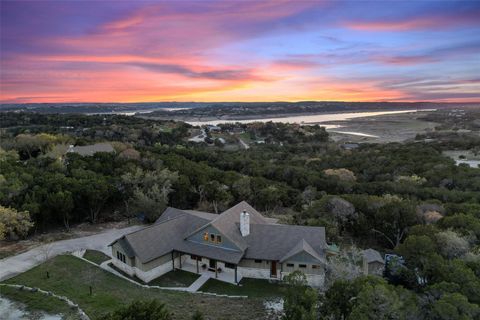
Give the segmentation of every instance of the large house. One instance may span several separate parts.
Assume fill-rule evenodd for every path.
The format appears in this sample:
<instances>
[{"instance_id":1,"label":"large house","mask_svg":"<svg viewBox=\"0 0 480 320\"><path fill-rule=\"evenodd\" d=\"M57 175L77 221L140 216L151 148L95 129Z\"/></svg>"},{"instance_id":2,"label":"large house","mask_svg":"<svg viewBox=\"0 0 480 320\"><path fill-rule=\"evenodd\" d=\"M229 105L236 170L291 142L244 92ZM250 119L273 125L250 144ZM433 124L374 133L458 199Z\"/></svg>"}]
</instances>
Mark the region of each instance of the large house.
<instances>
[{"instance_id":1,"label":"large house","mask_svg":"<svg viewBox=\"0 0 480 320\"><path fill-rule=\"evenodd\" d=\"M243 277L280 280L291 271L300 270L306 274L309 284L322 287L324 280L326 251L328 247L325 238L325 228L278 224L275 219L264 217L246 202L242 202L220 214L214 214L205 212L167 208L154 224L141 230L126 235L116 240L111 244L112 250L113 264L126 273L148 282L172 270L180 269L200 274L206 273L220 280L238 284Z\"/></svg>"}]
</instances>

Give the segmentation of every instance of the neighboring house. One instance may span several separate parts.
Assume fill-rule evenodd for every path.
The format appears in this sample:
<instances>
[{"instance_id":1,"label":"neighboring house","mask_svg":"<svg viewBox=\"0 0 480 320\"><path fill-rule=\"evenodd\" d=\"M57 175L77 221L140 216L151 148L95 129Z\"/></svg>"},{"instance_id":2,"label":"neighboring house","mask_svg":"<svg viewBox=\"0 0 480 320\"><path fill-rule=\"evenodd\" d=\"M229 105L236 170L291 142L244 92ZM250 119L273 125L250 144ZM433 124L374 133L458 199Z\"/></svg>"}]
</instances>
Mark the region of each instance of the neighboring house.
<instances>
[{"instance_id":1,"label":"neighboring house","mask_svg":"<svg viewBox=\"0 0 480 320\"><path fill-rule=\"evenodd\" d=\"M82 146L76 146L70 145L67 151L67 153L76 153L83 156L92 156L96 153L99 152L104 152L108 153L115 152L115 151L111 144L107 143L97 143L97 144Z\"/></svg>"},{"instance_id":2,"label":"neighboring house","mask_svg":"<svg viewBox=\"0 0 480 320\"><path fill-rule=\"evenodd\" d=\"M325 251L328 246L325 239L325 228L315 227L277 224L277 220L264 217L246 202L242 202L218 215L205 212L167 208L159 219L151 226L124 236L111 243L113 260L114 265L131 276L136 276L144 281L149 282L171 270L180 269L200 274L207 273L220 280L238 284L243 277L280 280L291 271L299 270L305 273L310 284L314 286L322 286L324 281Z\"/></svg>"},{"instance_id":3,"label":"neighboring house","mask_svg":"<svg viewBox=\"0 0 480 320\"><path fill-rule=\"evenodd\" d=\"M214 125L207 125L206 128L207 128L209 132L220 132L222 130L221 127Z\"/></svg>"},{"instance_id":4,"label":"neighboring house","mask_svg":"<svg viewBox=\"0 0 480 320\"><path fill-rule=\"evenodd\" d=\"M367 249L362 252L363 256L363 270L365 275L373 274L374 275L382 275L384 269L385 263L384 259L382 257L379 252L375 250L370 248L371 249Z\"/></svg>"}]
</instances>

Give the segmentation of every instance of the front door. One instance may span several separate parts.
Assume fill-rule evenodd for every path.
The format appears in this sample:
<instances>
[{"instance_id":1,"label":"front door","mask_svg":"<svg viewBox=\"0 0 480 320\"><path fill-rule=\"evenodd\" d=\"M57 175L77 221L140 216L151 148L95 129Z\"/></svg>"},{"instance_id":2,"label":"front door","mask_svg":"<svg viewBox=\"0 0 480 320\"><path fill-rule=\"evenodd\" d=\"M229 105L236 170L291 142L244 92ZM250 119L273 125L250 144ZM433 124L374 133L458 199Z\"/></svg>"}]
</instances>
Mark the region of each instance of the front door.
<instances>
[{"instance_id":1,"label":"front door","mask_svg":"<svg viewBox=\"0 0 480 320\"><path fill-rule=\"evenodd\" d=\"M209 268L214 270L216 266L216 260L212 259L209 259Z\"/></svg>"},{"instance_id":2,"label":"front door","mask_svg":"<svg viewBox=\"0 0 480 320\"><path fill-rule=\"evenodd\" d=\"M276 261L271 261L271 276L272 278L276 278L277 276L277 268Z\"/></svg>"}]
</instances>

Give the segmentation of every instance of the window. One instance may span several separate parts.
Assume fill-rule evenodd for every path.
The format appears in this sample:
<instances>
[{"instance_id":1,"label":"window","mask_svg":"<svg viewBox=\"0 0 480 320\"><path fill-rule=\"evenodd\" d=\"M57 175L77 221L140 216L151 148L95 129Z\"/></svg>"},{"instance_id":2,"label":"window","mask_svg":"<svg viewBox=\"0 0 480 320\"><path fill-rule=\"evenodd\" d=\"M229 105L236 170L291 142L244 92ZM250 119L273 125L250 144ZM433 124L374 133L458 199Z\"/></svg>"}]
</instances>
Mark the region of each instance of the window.
<instances>
[{"instance_id":1,"label":"window","mask_svg":"<svg viewBox=\"0 0 480 320\"><path fill-rule=\"evenodd\" d=\"M221 235L217 235L216 239L217 243L221 243L222 242L222 238Z\"/></svg>"},{"instance_id":2,"label":"window","mask_svg":"<svg viewBox=\"0 0 480 320\"><path fill-rule=\"evenodd\" d=\"M316 269L320 267L317 265L312 265L312 269Z\"/></svg>"},{"instance_id":3,"label":"window","mask_svg":"<svg viewBox=\"0 0 480 320\"><path fill-rule=\"evenodd\" d=\"M211 234L210 236L210 240L213 242L215 242L215 234Z\"/></svg>"},{"instance_id":4,"label":"window","mask_svg":"<svg viewBox=\"0 0 480 320\"><path fill-rule=\"evenodd\" d=\"M125 255L117 251L117 259L123 262L124 263L126 263L126 259Z\"/></svg>"},{"instance_id":5,"label":"window","mask_svg":"<svg viewBox=\"0 0 480 320\"><path fill-rule=\"evenodd\" d=\"M208 241L209 237L209 233L207 232L205 232L204 235L203 239L204 237L204 241Z\"/></svg>"},{"instance_id":6,"label":"window","mask_svg":"<svg viewBox=\"0 0 480 320\"><path fill-rule=\"evenodd\" d=\"M304 264L299 264L299 268L305 268L308 267Z\"/></svg>"},{"instance_id":7,"label":"window","mask_svg":"<svg viewBox=\"0 0 480 320\"><path fill-rule=\"evenodd\" d=\"M262 260L255 259L254 262L257 263L262 263Z\"/></svg>"},{"instance_id":8,"label":"window","mask_svg":"<svg viewBox=\"0 0 480 320\"><path fill-rule=\"evenodd\" d=\"M292 263L287 263L287 267L294 267L294 264Z\"/></svg>"},{"instance_id":9,"label":"window","mask_svg":"<svg viewBox=\"0 0 480 320\"><path fill-rule=\"evenodd\" d=\"M235 269L235 264L229 263L225 263L225 268Z\"/></svg>"}]
</instances>

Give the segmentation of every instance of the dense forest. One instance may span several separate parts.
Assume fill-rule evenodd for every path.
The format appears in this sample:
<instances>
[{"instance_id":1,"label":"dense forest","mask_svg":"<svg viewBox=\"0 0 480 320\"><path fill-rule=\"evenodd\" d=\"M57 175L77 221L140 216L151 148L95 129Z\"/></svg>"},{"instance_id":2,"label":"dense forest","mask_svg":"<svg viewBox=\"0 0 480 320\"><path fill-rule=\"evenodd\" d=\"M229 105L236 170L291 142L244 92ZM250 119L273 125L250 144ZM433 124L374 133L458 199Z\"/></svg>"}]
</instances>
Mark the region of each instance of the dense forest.
<instances>
[{"instance_id":1,"label":"dense forest","mask_svg":"<svg viewBox=\"0 0 480 320\"><path fill-rule=\"evenodd\" d=\"M196 129L182 122L158 121L115 115L46 115L31 113L3 113L1 123L0 176L0 205L12 221L16 215L16 225L4 218L4 236L13 239L40 231L61 227L68 229L74 224L87 221L92 223L124 219L139 218L152 223L169 206L218 212L242 200L286 223L326 226L328 242L347 248L353 245L364 248L373 247L384 253L394 253L401 257L388 265L384 277L341 277L332 282L321 297L320 314L326 319L479 319L480 308L480 169L456 164L454 160L442 155L442 151L454 149L480 152L480 137L456 131L436 137L432 134L407 143L366 144L350 149L329 140L323 127L265 123L242 125L247 135L265 138L265 144L252 144L249 149L226 150L222 145L190 142L189 138ZM100 152L88 157L68 150L70 145L87 146L101 142L109 142L115 152ZM20 224L30 216L31 222Z\"/></svg>"}]
</instances>

